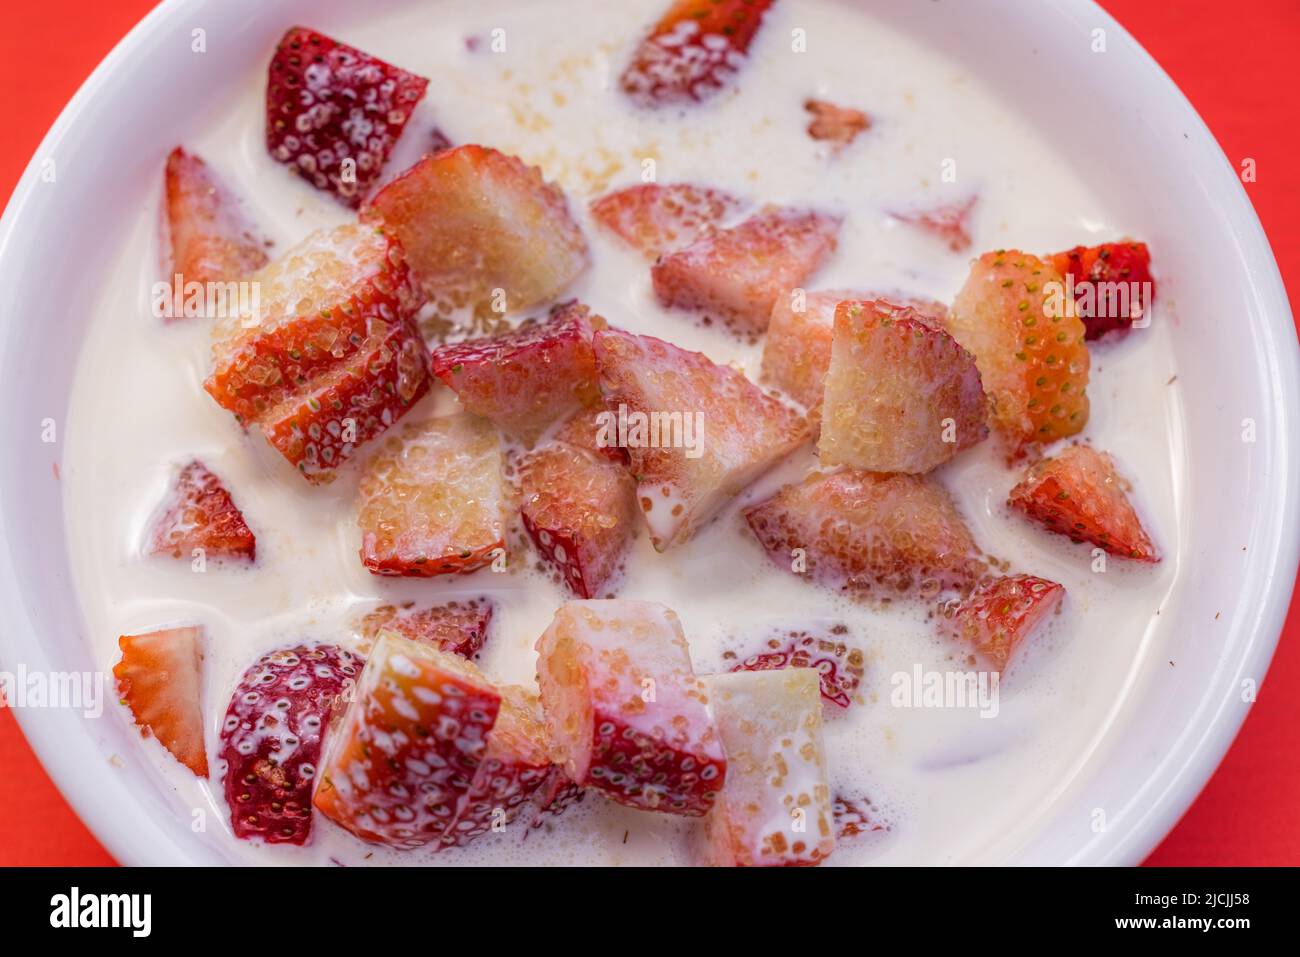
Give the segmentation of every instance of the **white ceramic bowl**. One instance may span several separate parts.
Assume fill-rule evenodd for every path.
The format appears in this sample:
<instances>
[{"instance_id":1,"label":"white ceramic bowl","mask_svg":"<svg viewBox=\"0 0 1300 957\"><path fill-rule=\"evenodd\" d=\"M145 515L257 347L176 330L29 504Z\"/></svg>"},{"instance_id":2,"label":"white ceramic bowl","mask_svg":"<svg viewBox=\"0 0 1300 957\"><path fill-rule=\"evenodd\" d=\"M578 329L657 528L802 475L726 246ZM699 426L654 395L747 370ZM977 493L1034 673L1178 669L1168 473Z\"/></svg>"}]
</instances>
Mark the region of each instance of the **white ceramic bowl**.
<instances>
[{"instance_id":1,"label":"white ceramic bowl","mask_svg":"<svg viewBox=\"0 0 1300 957\"><path fill-rule=\"evenodd\" d=\"M1284 620L1297 564L1297 421L1300 360L1291 312L1267 241L1233 169L1185 98L1137 43L1090 0L986 0L939 4L860 1L880 17L900 23L985 80L1043 130L1068 142L1068 152L1112 203L1123 204L1159 257L1162 299L1177 303L1176 357L1188 426L1174 451L1188 466L1176 488L1184 540L1176 542L1180 572L1158 624L1179 636L1180 659L1112 715L1086 766L1015 858L1024 863L1138 863L1189 806L1229 746L1247 710L1245 683L1262 681ZM229 79L262 70L270 40L298 20L329 29L358 14L348 1L167 0L140 23L97 69L60 116L33 159L0 222L0 598L6 611L0 653L5 670L86 671L93 668L72 590L59 486L51 471L60 446L42 442L42 421L64 422L77 348L115 239L157 186L157 163L186 119L223 100ZM107 848L124 864L218 863L213 847L198 840L132 742L125 722L88 720L73 710L17 709L15 715L56 784ZM189 35L198 26L221 41L195 70ZM57 184L43 182L41 163L54 158ZM1255 421L1256 442L1242 442L1243 419ZM1092 52L1096 29L1106 31L1106 53ZM1106 828L1093 829L1095 808L1105 809ZM125 768L109 765L113 754L125 756Z\"/></svg>"}]
</instances>

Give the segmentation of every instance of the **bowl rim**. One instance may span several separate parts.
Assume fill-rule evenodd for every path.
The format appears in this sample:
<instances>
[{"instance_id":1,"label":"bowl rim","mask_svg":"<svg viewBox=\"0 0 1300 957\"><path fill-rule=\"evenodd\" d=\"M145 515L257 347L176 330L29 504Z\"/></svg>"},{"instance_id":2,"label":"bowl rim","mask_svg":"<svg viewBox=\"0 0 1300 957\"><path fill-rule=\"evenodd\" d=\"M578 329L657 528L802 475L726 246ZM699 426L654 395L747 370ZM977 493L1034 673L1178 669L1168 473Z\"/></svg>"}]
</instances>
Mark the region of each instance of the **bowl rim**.
<instances>
[{"instance_id":1,"label":"bowl rim","mask_svg":"<svg viewBox=\"0 0 1300 957\"><path fill-rule=\"evenodd\" d=\"M1147 76L1162 107L1180 113L1196 136L1207 139L1222 162L1218 177L1230 176L1236 188L1224 190L1225 215L1232 223L1245 258L1258 267L1246 284L1262 318L1259 348L1269 350L1273 429L1277 459L1260 506L1275 516L1266 551L1254 552L1248 573L1267 575L1265 598L1246 627L1248 637L1219 698L1201 709L1202 726L1198 735L1180 737L1184 760L1162 763L1141 787L1157 786L1155 798L1136 819L1128 819L1067 861L1076 864L1132 865L1140 863L1170 831L1202 791L1235 738L1248 709L1240 708L1236 688L1243 675L1264 677L1283 630L1300 560L1300 537L1287 532L1300 524L1300 498L1288 482L1296 447L1300 447L1300 349L1288 297L1268 238L1239 178L1209 128L1180 89L1145 48L1094 0L1053 0L1056 8L1086 15L1131 42L1136 68ZM208 863L202 849L180 843L137 808L129 828L123 828L123 809L97 801L93 781L67 748L68 716L54 710L11 708L24 736L62 795L105 848L122 864L158 863L160 858L174 864ZM85 113L96 109L111 75L155 35L208 0L163 0L137 23L102 60L67 103L29 160L0 218L0 265L6 250L26 228L27 211L39 182L39 158L52 154ZM9 569L21 557L12 553L8 537L0 534L0 601L22 612L26 626L31 622ZM0 648L8 659L23 660L24 649L40 650L41 642L34 627L0 630ZM0 502L0 533L6 528L9 503Z\"/></svg>"}]
</instances>

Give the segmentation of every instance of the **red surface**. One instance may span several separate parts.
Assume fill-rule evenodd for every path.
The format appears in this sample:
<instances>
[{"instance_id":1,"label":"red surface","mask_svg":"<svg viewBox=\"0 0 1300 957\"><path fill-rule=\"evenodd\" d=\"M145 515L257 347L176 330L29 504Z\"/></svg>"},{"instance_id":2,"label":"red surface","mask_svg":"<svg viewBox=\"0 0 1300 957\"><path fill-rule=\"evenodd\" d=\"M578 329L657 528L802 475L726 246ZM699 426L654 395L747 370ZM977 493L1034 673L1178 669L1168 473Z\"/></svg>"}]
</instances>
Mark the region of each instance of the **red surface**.
<instances>
[{"instance_id":1,"label":"red surface","mask_svg":"<svg viewBox=\"0 0 1300 957\"><path fill-rule=\"evenodd\" d=\"M1294 157L1300 154L1300 133L1295 122L1293 56L1300 43L1300 6L1293 0L1259 0L1228 6L1216 0L1182 0L1178 3L1155 3L1150 0L1102 0L1104 6L1140 40L1188 95L1235 165L1249 156L1257 162L1258 181L1247 186L1291 291L1300 287L1300 179L1294 175ZM1192 809L1148 861L1154 865L1300 864L1300 762L1294 760L1300 737L1300 610L1293 600L1286 630L1267 680L1238 740ZM98 61L153 4L150 0L45 0L41 3L9 4L0 36L0 91L6 135L0 155L0 192L6 200L48 126ZM0 709L0 865L106 864L112 861L60 797L23 740L11 714Z\"/></svg>"}]
</instances>

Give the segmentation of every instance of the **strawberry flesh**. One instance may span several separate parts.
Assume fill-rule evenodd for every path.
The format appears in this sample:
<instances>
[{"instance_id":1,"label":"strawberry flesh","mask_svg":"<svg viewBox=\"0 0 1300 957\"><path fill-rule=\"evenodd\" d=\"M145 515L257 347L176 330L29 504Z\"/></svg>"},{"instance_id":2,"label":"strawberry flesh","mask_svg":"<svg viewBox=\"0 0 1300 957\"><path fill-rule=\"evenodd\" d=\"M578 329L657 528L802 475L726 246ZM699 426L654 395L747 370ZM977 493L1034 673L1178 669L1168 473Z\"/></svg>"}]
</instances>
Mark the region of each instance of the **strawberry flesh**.
<instances>
[{"instance_id":1,"label":"strawberry flesh","mask_svg":"<svg viewBox=\"0 0 1300 957\"><path fill-rule=\"evenodd\" d=\"M1058 607L1065 594L1063 586L1039 577L1021 574L994 578L980 584L966 599L944 608L946 630L1002 671L1017 648Z\"/></svg>"},{"instance_id":2,"label":"strawberry flesh","mask_svg":"<svg viewBox=\"0 0 1300 957\"><path fill-rule=\"evenodd\" d=\"M1097 339L1109 332L1128 328L1150 308L1155 296L1155 283L1150 271L1150 254L1145 243L1127 241L1087 247L1081 245L1049 257L1058 273L1073 282L1075 299L1075 310L1086 326L1086 339Z\"/></svg>"},{"instance_id":3,"label":"strawberry flesh","mask_svg":"<svg viewBox=\"0 0 1300 957\"><path fill-rule=\"evenodd\" d=\"M857 136L871 128L870 116L854 108L842 107L828 101L811 98L805 101L804 109L812 116L807 128L808 135L814 140L830 142L834 150L838 151L849 145Z\"/></svg>"},{"instance_id":4,"label":"strawberry flesh","mask_svg":"<svg viewBox=\"0 0 1300 957\"><path fill-rule=\"evenodd\" d=\"M494 613L494 604L486 598L475 598L464 601L453 601L440 605L416 608L412 601L399 606L383 605L361 617L353 626L361 640L361 649L367 653L381 631L391 631L411 640L424 642L439 650L469 659L476 657L486 641Z\"/></svg>"},{"instance_id":5,"label":"strawberry flesh","mask_svg":"<svg viewBox=\"0 0 1300 957\"><path fill-rule=\"evenodd\" d=\"M605 228L652 261L665 253L684 247L737 214L745 205L743 201L723 191L689 184L662 185L646 183L615 191L594 201L590 207L593 218Z\"/></svg>"},{"instance_id":6,"label":"strawberry flesh","mask_svg":"<svg viewBox=\"0 0 1300 957\"><path fill-rule=\"evenodd\" d=\"M811 668L817 671L820 681L820 691L823 699L845 709L849 708L862 681L865 665L864 653L858 648L852 648L832 636L818 635L802 631L797 631L782 639L774 638L768 641L767 650L751 655L730 669L732 672L778 670L786 668Z\"/></svg>"},{"instance_id":7,"label":"strawberry flesh","mask_svg":"<svg viewBox=\"0 0 1300 957\"><path fill-rule=\"evenodd\" d=\"M193 460L181 470L160 515L152 528L150 552L154 554L168 554L177 558L190 558L198 548L207 557L254 561L256 556L256 541L242 514L219 479L198 460Z\"/></svg>"},{"instance_id":8,"label":"strawberry flesh","mask_svg":"<svg viewBox=\"0 0 1300 957\"><path fill-rule=\"evenodd\" d=\"M129 709L143 736L152 735L183 765L199 777L208 777L208 765L200 703L201 694L202 628L184 627L119 637L121 658L113 669L120 699Z\"/></svg>"},{"instance_id":9,"label":"strawberry flesh","mask_svg":"<svg viewBox=\"0 0 1300 957\"><path fill-rule=\"evenodd\" d=\"M915 210L892 214L896 219L918 227L947 243L950 250L959 253L969 249L972 242L969 232L969 221L978 197L972 196L963 201L927 209Z\"/></svg>"}]
</instances>

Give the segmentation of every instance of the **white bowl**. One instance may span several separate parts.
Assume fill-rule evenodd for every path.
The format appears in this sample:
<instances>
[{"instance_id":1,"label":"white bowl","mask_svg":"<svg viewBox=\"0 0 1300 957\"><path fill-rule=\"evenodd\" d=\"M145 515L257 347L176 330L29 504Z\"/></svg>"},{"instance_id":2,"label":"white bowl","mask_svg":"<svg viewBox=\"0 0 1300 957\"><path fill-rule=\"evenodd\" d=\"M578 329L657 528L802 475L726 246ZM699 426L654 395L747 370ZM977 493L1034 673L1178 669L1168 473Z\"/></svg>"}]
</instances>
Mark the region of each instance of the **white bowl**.
<instances>
[{"instance_id":1,"label":"white bowl","mask_svg":"<svg viewBox=\"0 0 1300 957\"><path fill-rule=\"evenodd\" d=\"M1178 667L1143 677L1143 690L1111 715L1083 770L1014 859L1023 863L1132 864L1141 860L1182 815L1225 753L1249 707L1247 688L1262 681L1285 617L1297 565L1296 422L1300 359L1290 308L1268 243L1233 168L1182 94L1129 35L1090 0L897 4L863 4L928 41L989 83L1047 133L1068 139L1069 153L1113 203L1124 205L1158 254L1162 298L1177 304L1176 358L1188 427L1176 452L1188 466L1176 489L1184 540L1177 542L1179 574L1158 622L1180 638ZM291 23L304 21L328 30L356 16L355 4L343 1L167 0L141 22L88 79L45 138L0 221L0 407L4 410L0 457L0 591L7 621L0 635L0 660L8 670L88 671L93 669L72 587L59 486L52 473L60 445L42 442L42 421L64 422L78 345L116 237L157 185L157 163L188 116L221 102L230 79L263 70L270 43ZM165 865L219 863L218 852L196 838L151 768L139 759L125 722L89 720L73 710L16 709L23 731L62 792L107 848L123 863ZM196 26L207 30L211 50L195 70L189 35ZM56 185L42 181L42 162L55 159ZM1093 53L1093 30L1105 30L1107 52ZM1255 420L1256 442L1242 442L1243 419ZM1105 828L1095 828L1095 809L1105 810Z\"/></svg>"}]
</instances>

